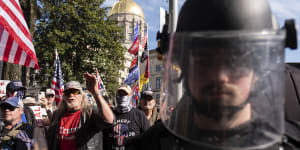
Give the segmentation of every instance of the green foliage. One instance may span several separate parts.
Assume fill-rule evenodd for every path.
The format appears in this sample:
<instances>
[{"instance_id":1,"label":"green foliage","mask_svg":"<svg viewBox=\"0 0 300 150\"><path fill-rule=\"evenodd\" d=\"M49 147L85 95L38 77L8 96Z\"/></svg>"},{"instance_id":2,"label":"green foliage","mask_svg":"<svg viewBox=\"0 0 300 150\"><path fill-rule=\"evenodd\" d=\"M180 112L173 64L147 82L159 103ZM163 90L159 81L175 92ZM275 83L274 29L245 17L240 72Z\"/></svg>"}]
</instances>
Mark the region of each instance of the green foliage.
<instances>
[{"instance_id":1,"label":"green foliage","mask_svg":"<svg viewBox=\"0 0 300 150\"><path fill-rule=\"evenodd\" d=\"M65 83L71 80L84 81L83 74L85 72L93 73L95 67L99 70L106 89L109 93L113 94L118 85L117 79L120 75L118 70L123 69L123 66L125 49L122 45L121 42L123 38L121 28L116 26L116 23L108 19L106 15L107 9L102 7L104 0L40 0L42 14L37 23L34 38L35 47L41 69L39 78L41 83L45 86L49 87L52 80L54 59L54 50L57 49L61 62L64 80Z\"/></svg>"}]
</instances>

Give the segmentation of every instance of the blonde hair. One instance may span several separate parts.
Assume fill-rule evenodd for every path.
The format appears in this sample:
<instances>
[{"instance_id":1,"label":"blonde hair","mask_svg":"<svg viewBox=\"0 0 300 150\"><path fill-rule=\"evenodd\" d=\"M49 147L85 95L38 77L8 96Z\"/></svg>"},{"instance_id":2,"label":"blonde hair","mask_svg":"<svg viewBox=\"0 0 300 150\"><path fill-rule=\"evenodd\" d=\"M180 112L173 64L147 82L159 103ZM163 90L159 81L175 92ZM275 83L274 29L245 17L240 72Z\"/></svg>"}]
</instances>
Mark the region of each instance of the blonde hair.
<instances>
[{"instance_id":1,"label":"blonde hair","mask_svg":"<svg viewBox=\"0 0 300 150\"><path fill-rule=\"evenodd\" d=\"M63 99L60 103L56 111L55 110L55 114L53 116L53 120L52 118L51 124L57 122L62 115L67 111L66 104L65 100L64 99L67 97L63 96ZM80 92L82 96L81 107L81 112L85 112L85 111L89 112L89 110L92 106L91 105L88 101L88 99L86 93L85 94L81 88L80 91Z\"/></svg>"}]
</instances>

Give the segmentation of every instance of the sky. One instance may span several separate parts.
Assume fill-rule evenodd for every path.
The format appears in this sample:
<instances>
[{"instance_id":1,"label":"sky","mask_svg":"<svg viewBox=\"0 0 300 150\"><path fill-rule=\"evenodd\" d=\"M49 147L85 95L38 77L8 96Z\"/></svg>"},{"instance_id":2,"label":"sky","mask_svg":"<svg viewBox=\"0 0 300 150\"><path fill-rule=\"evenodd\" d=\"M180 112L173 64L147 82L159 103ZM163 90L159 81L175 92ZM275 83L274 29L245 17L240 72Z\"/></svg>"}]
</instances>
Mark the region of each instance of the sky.
<instances>
[{"instance_id":1,"label":"sky","mask_svg":"<svg viewBox=\"0 0 300 150\"><path fill-rule=\"evenodd\" d=\"M160 27L160 7L164 8L164 9L168 10L169 4L168 5L168 0L133 0L139 5L140 5L144 12L146 23L148 23L149 45L149 49L155 49L157 45L156 36L157 31L159 31ZM273 13L277 19L281 27L283 26L285 18L286 19L291 19L291 18L295 19L297 24L300 24L300 0L269 0ZM298 50L294 50L286 49L285 52L286 52L285 59L286 62L300 62L300 48L296 49ZM106 7L111 6L116 2L120 0L118 0L106 0L103 6ZM180 9L185 0L178 0L178 9L180 12ZM298 32L298 45L300 45L300 32ZM297 28L300 29L300 25L297 25Z\"/></svg>"}]
</instances>

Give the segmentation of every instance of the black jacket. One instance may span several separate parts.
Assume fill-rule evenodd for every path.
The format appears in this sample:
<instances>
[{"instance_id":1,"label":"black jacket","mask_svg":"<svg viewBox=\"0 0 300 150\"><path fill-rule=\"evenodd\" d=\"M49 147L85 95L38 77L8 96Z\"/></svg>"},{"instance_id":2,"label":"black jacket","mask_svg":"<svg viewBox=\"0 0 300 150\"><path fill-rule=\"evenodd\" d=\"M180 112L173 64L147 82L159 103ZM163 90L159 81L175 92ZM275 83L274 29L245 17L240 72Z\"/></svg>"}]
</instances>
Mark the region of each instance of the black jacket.
<instances>
[{"instance_id":1,"label":"black jacket","mask_svg":"<svg viewBox=\"0 0 300 150\"><path fill-rule=\"evenodd\" d=\"M76 146L78 150L102 150L103 148L103 135L102 130L106 128L111 126L112 125L107 123L102 119L100 118L98 110L94 108L94 109L90 108L89 111L82 111L81 114L79 126L79 130L76 133ZM59 120L55 122L52 122L50 126L49 127L46 137L47 140L48 150L58 150L60 149L58 136L58 132L60 120L63 115L61 115L60 117L59 115ZM53 116L57 115L55 111Z\"/></svg>"},{"instance_id":2,"label":"black jacket","mask_svg":"<svg viewBox=\"0 0 300 150\"><path fill-rule=\"evenodd\" d=\"M167 130L161 122L159 122L150 128L144 133L134 138L127 142L126 149L127 150L192 150L197 149L204 150L217 150L212 148L210 149L206 147L205 148L200 146L201 145L195 145L191 143L181 139L177 137ZM279 150L279 147L284 147L284 150L299 150L300 148L299 142L295 141L293 141L289 138L287 138L281 145L277 144L265 149L260 149L263 150ZM299 133L300 129L298 129L294 126L292 127L297 130L295 130L295 134ZM289 129L294 130L289 126L285 126ZM291 135L287 135L289 133L286 133L287 137Z\"/></svg>"}]
</instances>

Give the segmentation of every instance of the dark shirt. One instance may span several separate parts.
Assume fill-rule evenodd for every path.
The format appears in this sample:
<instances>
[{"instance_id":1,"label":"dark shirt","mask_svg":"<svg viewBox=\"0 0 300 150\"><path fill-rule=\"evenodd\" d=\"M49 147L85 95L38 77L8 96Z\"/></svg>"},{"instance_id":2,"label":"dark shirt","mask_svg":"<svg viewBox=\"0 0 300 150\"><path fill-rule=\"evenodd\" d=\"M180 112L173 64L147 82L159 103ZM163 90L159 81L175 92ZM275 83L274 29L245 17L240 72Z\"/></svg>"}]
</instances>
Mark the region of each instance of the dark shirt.
<instances>
[{"instance_id":1,"label":"dark shirt","mask_svg":"<svg viewBox=\"0 0 300 150\"><path fill-rule=\"evenodd\" d=\"M204 150L216 150L216 148L208 147L200 144L196 144L190 141L185 140L180 138L176 136L172 133L166 128L164 126L162 122L158 122L144 133L134 138L127 142L126 149L127 150L180 150L193 150L197 149ZM275 144L260 150L279 150L279 144ZM234 142L238 142L240 141L238 137L234 137L236 138L233 138ZM209 131L205 131L207 132L203 134L209 135L216 134L214 133L209 133ZM260 137L256 139L251 139L254 140L260 140L261 137Z\"/></svg>"},{"instance_id":2,"label":"dark shirt","mask_svg":"<svg viewBox=\"0 0 300 150\"><path fill-rule=\"evenodd\" d=\"M122 113L114 112L116 116L116 120L112 128L109 129L104 132L104 149L108 150L115 149L117 150L124 149L124 145L126 140L130 138L140 134L147 130L150 126L149 122L146 117L144 113L138 109L132 108L132 110L126 113Z\"/></svg>"}]
</instances>

